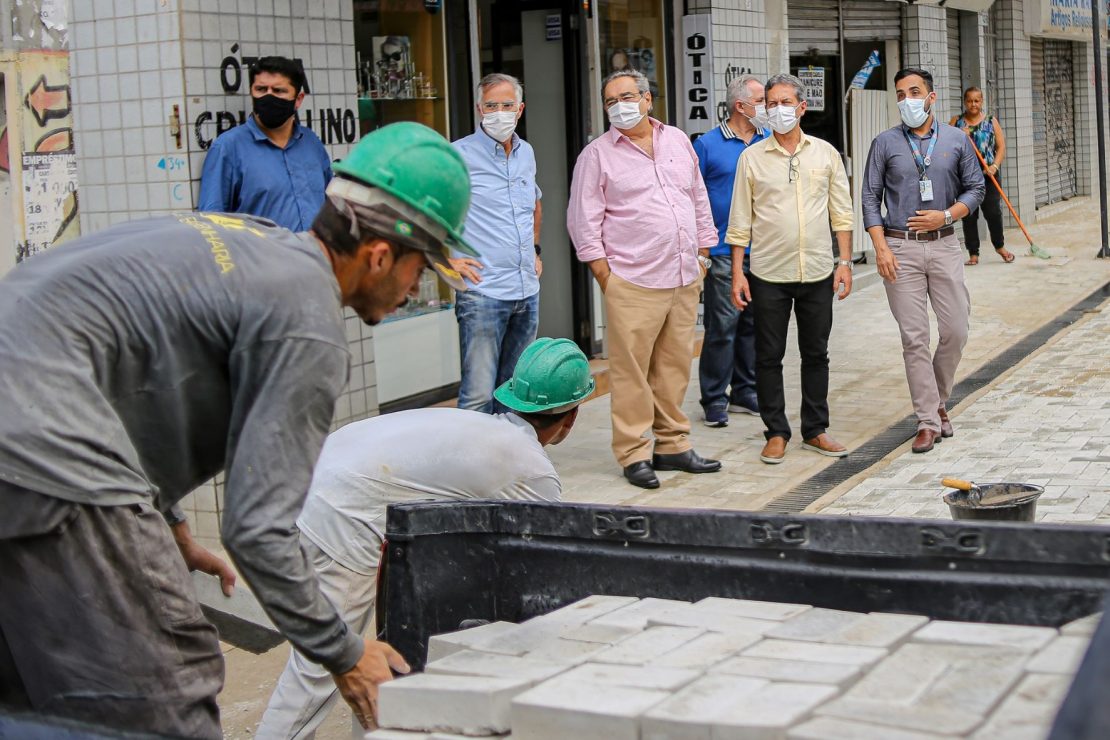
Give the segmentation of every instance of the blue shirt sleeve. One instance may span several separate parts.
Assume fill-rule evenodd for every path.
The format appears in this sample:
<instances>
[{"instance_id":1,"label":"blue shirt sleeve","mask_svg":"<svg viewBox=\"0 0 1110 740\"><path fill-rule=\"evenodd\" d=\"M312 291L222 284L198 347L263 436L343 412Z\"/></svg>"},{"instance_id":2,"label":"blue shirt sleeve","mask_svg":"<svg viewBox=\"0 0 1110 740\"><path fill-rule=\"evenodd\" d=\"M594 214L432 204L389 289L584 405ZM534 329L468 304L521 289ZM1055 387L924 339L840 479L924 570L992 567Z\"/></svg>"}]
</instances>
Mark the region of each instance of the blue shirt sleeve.
<instances>
[{"instance_id":1,"label":"blue shirt sleeve","mask_svg":"<svg viewBox=\"0 0 1110 740\"><path fill-rule=\"evenodd\" d=\"M861 194L861 208L865 230L875 226L883 226L881 209L885 187L884 180L884 175L886 155L886 146L881 142L881 135L873 140L866 162Z\"/></svg>"},{"instance_id":2,"label":"blue shirt sleeve","mask_svg":"<svg viewBox=\"0 0 1110 740\"><path fill-rule=\"evenodd\" d=\"M959 169L961 191L955 201L962 202L972 213L980 206L985 195L985 180L980 163L969 138L961 135Z\"/></svg>"},{"instance_id":3,"label":"blue shirt sleeve","mask_svg":"<svg viewBox=\"0 0 1110 740\"><path fill-rule=\"evenodd\" d=\"M692 143L693 148L697 156L698 164L703 180L707 182L708 176L707 169L708 159L703 139L704 135Z\"/></svg>"},{"instance_id":4,"label":"blue shirt sleeve","mask_svg":"<svg viewBox=\"0 0 1110 740\"><path fill-rule=\"evenodd\" d=\"M218 137L212 144L205 158L201 178L201 183L197 205L197 210L215 212L236 212L236 195L239 190L240 169L234 161L233 147L227 146Z\"/></svg>"}]
</instances>

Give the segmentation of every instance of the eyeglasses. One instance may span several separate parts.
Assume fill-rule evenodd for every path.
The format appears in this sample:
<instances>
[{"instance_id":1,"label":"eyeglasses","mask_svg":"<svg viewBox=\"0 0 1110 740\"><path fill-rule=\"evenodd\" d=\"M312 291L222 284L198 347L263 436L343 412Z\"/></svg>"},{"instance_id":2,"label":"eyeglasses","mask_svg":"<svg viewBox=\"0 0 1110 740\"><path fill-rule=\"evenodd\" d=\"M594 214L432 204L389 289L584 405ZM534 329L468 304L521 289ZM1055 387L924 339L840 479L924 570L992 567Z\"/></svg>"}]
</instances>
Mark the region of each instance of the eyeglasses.
<instances>
[{"instance_id":1,"label":"eyeglasses","mask_svg":"<svg viewBox=\"0 0 1110 740\"><path fill-rule=\"evenodd\" d=\"M797 154L790 156L788 163L789 169L788 182L793 183L799 179L799 159Z\"/></svg>"},{"instance_id":2,"label":"eyeglasses","mask_svg":"<svg viewBox=\"0 0 1110 740\"><path fill-rule=\"evenodd\" d=\"M515 102L483 102L480 106L483 111L489 113L501 111L515 112L519 108L519 103Z\"/></svg>"},{"instance_id":3,"label":"eyeglasses","mask_svg":"<svg viewBox=\"0 0 1110 740\"><path fill-rule=\"evenodd\" d=\"M645 93L641 92L627 92L615 97L606 98L603 102L606 109L620 102L636 102L643 98Z\"/></svg>"}]
</instances>

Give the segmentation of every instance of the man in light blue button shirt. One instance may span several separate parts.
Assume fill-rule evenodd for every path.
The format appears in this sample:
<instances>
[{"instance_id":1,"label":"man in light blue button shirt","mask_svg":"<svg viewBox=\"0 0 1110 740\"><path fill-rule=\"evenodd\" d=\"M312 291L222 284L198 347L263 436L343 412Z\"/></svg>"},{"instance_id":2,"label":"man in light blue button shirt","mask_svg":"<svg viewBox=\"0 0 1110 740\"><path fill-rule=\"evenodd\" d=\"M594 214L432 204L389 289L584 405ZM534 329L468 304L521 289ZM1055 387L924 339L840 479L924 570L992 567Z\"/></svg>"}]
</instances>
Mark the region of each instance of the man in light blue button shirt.
<instances>
[{"instance_id":1,"label":"man in light blue button shirt","mask_svg":"<svg viewBox=\"0 0 1110 740\"><path fill-rule=\"evenodd\" d=\"M496 73L485 76L476 89L477 109L482 121L474 133L453 143L468 165L472 186L472 198L464 233L481 255L481 262L456 254L451 262L467 281L468 291L456 294L456 316L459 323L462 373L458 407L489 413L503 413L507 410L492 398L494 389L509 379L523 349L535 339L537 333L539 278L542 271L539 240L541 217L541 192L536 180L536 161L532 147L514 132L524 108L522 86L515 77Z\"/></svg>"}]
</instances>

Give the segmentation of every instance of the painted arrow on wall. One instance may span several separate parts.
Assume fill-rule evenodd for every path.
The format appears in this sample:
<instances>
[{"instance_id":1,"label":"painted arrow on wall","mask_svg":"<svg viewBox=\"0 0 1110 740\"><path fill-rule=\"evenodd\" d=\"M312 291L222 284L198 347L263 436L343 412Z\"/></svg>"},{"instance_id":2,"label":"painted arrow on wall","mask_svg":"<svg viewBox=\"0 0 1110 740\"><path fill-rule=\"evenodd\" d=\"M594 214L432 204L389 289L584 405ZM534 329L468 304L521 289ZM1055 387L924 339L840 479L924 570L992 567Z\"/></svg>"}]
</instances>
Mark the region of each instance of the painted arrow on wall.
<instances>
[{"instance_id":1,"label":"painted arrow on wall","mask_svg":"<svg viewBox=\"0 0 1110 740\"><path fill-rule=\"evenodd\" d=\"M46 75L41 75L25 98L25 105L34 115L39 126L44 126L50 120L67 116L71 109L70 94L70 86L67 84L54 86L47 83Z\"/></svg>"}]
</instances>

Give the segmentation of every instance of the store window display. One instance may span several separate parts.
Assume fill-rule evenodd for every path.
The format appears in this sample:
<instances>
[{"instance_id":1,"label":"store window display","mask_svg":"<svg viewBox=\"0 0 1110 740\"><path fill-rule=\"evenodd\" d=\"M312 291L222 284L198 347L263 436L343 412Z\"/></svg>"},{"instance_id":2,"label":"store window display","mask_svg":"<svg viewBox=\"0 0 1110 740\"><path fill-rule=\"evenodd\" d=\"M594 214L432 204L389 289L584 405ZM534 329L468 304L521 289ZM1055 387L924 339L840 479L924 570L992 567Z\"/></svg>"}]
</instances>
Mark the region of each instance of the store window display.
<instances>
[{"instance_id":1,"label":"store window display","mask_svg":"<svg viewBox=\"0 0 1110 740\"><path fill-rule=\"evenodd\" d=\"M603 76L618 71L630 69L642 73L647 77L654 102L652 116L666 123L668 119L666 92L667 88L663 56L664 40L662 3L657 0L614 0L596 5L599 16L599 40L606 66Z\"/></svg>"}]
</instances>

